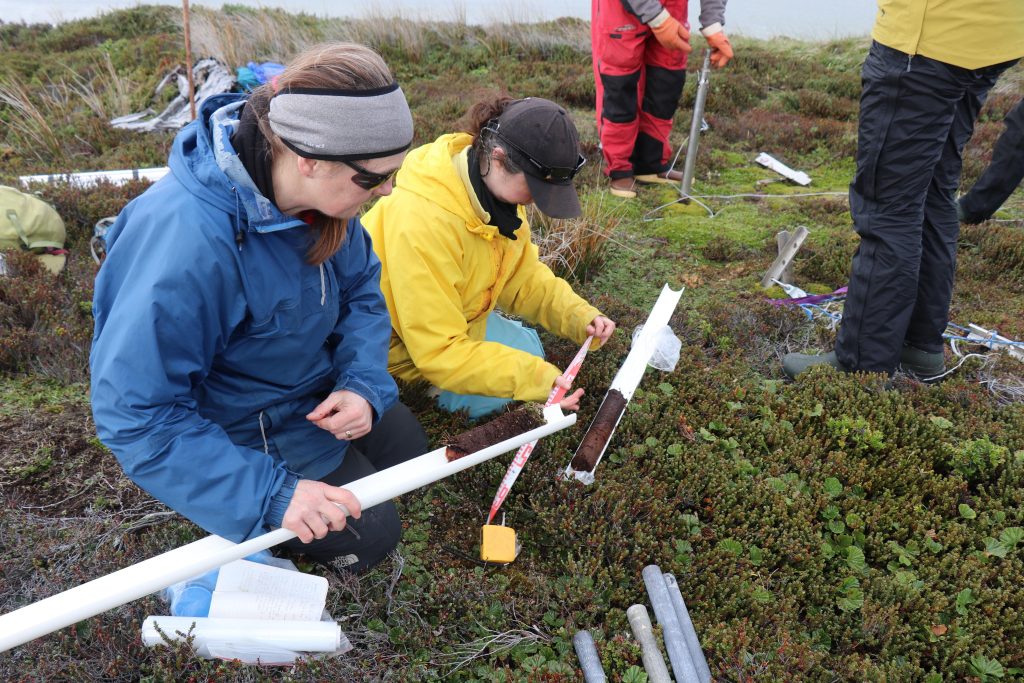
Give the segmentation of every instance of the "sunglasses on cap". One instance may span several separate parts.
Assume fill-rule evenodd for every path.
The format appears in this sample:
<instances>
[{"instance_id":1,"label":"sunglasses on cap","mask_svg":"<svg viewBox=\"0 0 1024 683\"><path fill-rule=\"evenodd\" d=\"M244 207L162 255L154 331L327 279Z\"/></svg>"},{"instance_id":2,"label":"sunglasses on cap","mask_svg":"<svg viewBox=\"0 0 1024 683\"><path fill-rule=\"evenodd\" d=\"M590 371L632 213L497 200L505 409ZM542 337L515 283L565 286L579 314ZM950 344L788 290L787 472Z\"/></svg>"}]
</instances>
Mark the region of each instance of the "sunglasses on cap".
<instances>
[{"instance_id":1,"label":"sunglasses on cap","mask_svg":"<svg viewBox=\"0 0 1024 683\"><path fill-rule=\"evenodd\" d=\"M533 167L536 172L531 174L544 181L571 181L587 161L583 154L578 154L577 162L574 168L556 167L548 166L539 162L518 146L499 133L496 129L491 128L489 132L513 149Z\"/></svg>"},{"instance_id":2,"label":"sunglasses on cap","mask_svg":"<svg viewBox=\"0 0 1024 683\"><path fill-rule=\"evenodd\" d=\"M380 187L393 178L399 169L396 168L386 173L377 173L369 170L354 161L342 160L342 163L353 169L356 173L351 177L354 184L367 191L372 191Z\"/></svg>"}]
</instances>

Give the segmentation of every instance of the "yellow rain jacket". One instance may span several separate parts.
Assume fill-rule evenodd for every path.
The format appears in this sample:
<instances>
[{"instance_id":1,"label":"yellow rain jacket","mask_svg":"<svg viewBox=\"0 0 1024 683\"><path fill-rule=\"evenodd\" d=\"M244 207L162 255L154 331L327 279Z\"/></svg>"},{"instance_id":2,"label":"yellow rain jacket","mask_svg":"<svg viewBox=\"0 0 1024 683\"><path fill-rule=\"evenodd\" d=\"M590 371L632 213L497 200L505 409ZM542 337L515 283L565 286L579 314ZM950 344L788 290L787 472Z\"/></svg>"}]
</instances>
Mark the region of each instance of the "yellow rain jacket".
<instances>
[{"instance_id":1,"label":"yellow rain jacket","mask_svg":"<svg viewBox=\"0 0 1024 683\"><path fill-rule=\"evenodd\" d=\"M878 10L872 36L879 43L911 55L919 54L951 65L973 70L1024 57L1024 0L878 0Z\"/></svg>"},{"instance_id":2,"label":"yellow rain jacket","mask_svg":"<svg viewBox=\"0 0 1024 683\"><path fill-rule=\"evenodd\" d=\"M445 135L410 152L397 176L394 193L381 199L361 218L382 263L381 285L393 323L388 370L405 381L422 379L451 392L538 401L545 400L561 370L534 355L496 343L484 341L486 319L495 307L580 344L586 337L586 326L601 313L578 295L539 260L523 207L518 207L522 222L513 241L501 236L478 201L469 180L467 153L474 137L462 133Z\"/></svg>"}]
</instances>

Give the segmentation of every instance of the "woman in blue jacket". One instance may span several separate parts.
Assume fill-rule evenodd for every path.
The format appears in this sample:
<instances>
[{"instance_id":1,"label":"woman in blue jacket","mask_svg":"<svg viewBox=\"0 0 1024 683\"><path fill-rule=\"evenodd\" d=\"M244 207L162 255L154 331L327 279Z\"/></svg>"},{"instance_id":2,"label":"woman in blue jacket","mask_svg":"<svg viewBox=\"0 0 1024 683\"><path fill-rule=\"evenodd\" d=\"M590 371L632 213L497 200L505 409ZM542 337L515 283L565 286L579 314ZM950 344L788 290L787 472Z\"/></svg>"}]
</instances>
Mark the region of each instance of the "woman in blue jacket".
<instances>
[{"instance_id":1,"label":"woman in blue jacket","mask_svg":"<svg viewBox=\"0 0 1024 683\"><path fill-rule=\"evenodd\" d=\"M392 190L392 178L413 139L412 120L405 98L380 56L362 45L336 44L307 49L276 81L246 96L230 94L208 98L196 119L175 138L167 175L126 207L108 234L108 255L96 281L94 308L96 324L91 357L93 410L98 432L135 483L206 530L237 542L283 526L298 534L291 546L315 559L361 571L379 562L397 543L402 528L392 502L361 512L356 498L339 486L426 452L426 436L409 410L397 402L397 387L386 370L391 323L379 286L380 264L356 215L363 202ZM342 503L356 519L347 521L336 503Z\"/></svg>"}]
</instances>

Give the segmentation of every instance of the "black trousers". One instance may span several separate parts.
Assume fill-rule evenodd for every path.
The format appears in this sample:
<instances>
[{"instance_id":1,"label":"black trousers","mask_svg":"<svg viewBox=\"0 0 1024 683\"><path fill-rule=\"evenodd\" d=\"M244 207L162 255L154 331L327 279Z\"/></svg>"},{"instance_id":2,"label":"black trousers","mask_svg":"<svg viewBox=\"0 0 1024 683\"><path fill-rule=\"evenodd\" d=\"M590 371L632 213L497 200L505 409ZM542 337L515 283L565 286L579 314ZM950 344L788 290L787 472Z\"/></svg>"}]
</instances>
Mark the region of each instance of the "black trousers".
<instances>
[{"instance_id":1,"label":"black trousers","mask_svg":"<svg viewBox=\"0 0 1024 683\"><path fill-rule=\"evenodd\" d=\"M919 55L911 56L874 42L863 66L858 138L857 169L849 192L851 212L860 243L852 263L849 287L836 346L837 360L848 370L893 373L905 343L927 352L941 352L953 286L959 225L955 203L962 162L961 154L990 88L1012 61L971 71Z\"/></svg>"},{"instance_id":2,"label":"black trousers","mask_svg":"<svg viewBox=\"0 0 1024 683\"><path fill-rule=\"evenodd\" d=\"M1005 119L1005 129L995 143L992 160L976 183L959 201L967 222L976 223L990 218L1003 204L1024 178L1024 98L1008 114Z\"/></svg>"},{"instance_id":3,"label":"black trousers","mask_svg":"<svg viewBox=\"0 0 1024 683\"><path fill-rule=\"evenodd\" d=\"M338 532L330 532L322 539L315 539L306 545L296 538L282 545L290 551L304 554L317 561L334 563L356 573L367 570L382 561L401 539L402 526L394 503L389 501L362 511L361 519L349 518L347 528ZM319 480L334 486L340 486L404 462L427 452L427 438L417 419L405 404L398 403L386 413L367 435L352 442L340 467Z\"/></svg>"}]
</instances>

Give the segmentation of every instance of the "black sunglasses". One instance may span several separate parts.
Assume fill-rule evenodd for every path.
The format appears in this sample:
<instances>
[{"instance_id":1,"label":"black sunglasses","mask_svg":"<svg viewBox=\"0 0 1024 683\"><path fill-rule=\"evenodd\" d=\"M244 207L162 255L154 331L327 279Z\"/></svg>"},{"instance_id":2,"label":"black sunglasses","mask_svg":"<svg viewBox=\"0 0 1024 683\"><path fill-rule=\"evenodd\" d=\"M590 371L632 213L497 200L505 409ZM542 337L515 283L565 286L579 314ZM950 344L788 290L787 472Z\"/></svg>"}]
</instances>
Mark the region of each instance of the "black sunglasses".
<instances>
[{"instance_id":1,"label":"black sunglasses","mask_svg":"<svg viewBox=\"0 0 1024 683\"><path fill-rule=\"evenodd\" d=\"M361 188L367 191L373 191L386 183L393 178L399 169L396 168L385 174L377 173L369 170L354 161L342 160L343 163L351 168L356 172L352 177L352 181Z\"/></svg>"},{"instance_id":2,"label":"black sunglasses","mask_svg":"<svg viewBox=\"0 0 1024 683\"><path fill-rule=\"evenodd\" d=\"M504 143L508 145L533 166L536 171L533 175L544 181L571 181L586 162L586 158L579 153L575 168L553 167L542 164L535 159L522 149L502 135L496 129L491 129L492 133Z\"/></svg>"}]
</instances>

